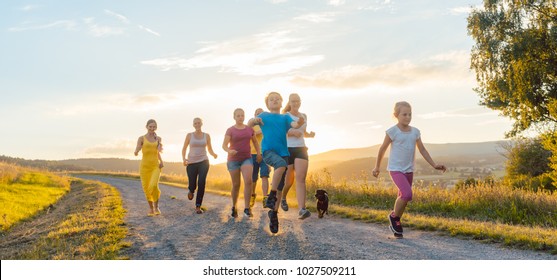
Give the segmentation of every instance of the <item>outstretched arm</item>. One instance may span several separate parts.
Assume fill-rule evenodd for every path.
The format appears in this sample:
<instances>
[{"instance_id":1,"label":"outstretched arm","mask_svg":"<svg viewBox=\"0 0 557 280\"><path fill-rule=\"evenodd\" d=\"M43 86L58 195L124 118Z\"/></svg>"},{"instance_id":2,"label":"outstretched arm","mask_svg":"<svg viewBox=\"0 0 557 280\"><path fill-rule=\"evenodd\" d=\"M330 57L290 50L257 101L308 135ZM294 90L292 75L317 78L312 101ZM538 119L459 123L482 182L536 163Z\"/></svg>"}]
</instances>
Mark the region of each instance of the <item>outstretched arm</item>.
<instances>
[{"instance_id":1,"label":"outstretched arm","mask_svg":"<svg viewBox=\"0 0 557 280\"><path fill-rule=\"evenodd\" d=\"M444 172L446 171L446 167L444 165L440 164L436 164L431 157L428 152L420 138L416 141L416 144L420 152L423 157L434 169L441 170Z\"/></svg>"},{"instance_id":2,"label":"outstretched arm","mask_svg":"<svg viewBox=\"0 0 557 280\"><path fill-rule=\"evenodd\" d=\"M372 171L372 175L377 178L380 172L380 168L381 162L388 147L392 142L392 139L386 134L383 142L379 149L376 161L375 167Z\"/></svg>"}]
</instances>

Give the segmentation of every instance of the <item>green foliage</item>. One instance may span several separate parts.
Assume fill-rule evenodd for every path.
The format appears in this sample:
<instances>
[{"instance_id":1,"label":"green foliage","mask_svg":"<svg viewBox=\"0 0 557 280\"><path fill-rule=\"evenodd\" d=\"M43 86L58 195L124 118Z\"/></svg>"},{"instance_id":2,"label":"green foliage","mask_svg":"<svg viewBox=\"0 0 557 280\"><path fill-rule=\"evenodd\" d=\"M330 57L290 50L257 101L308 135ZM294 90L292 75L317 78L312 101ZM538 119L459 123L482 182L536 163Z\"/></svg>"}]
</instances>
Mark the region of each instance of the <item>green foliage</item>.
<instances>
[{"instance_id":1,"label":"green foliage","mask_svg":"<svg viewBox=\"0 0 557 280\"><path fill-rule=\"evenodd\" d=\"M553 0L548 1L538 0L521 1L503 0L485 0L482 9L474 9L468 18L468 32L477 43L472 50L471 68L476 71L476 76L479 86L476 90L482 99L481 104L515 120L512 130L506 135L513 136L531 127L554 127L557 120L557 2Z\"/></svg>"},{"instance_id":2,"label":"green foliage","mask_svg":"<svg viewBox=\"0 0 557 280\"><path fill-rule=\"evenodd\" d=\"M496 222L513 225L517 224L531 226L548 226L557 229L557 193L544 192L542 187L538 187L538 191L511 188L491 178L487 178L483 180L470 179L453 189L429 186L421 187L413 186L414 199L408 206L411 213L449 218ZM316 189L322 188L328 190L330 203L346 206L363 207L380 210L391 210L397 195L396 187L384 181L373 183L363 180L357 183L350 184L345 182L335 183L331 180L330 174L326 170L318 174L310 173L307 180L307 191L308 197L312 197ZM544 179L540 178L539 184L543 184Z\"/></svg>"},{"instance_id":3,"label":"green foliage","mask_svg":"<svg viewBox=\"0 0 557 280\"><path fill-rule=\"evenodd\" d=\"M550 163L549 159L552 153L548 150L544 148L541 138L519 138L514 141L514 145L510 147L507 153L507 161L506 168L507 176L512 177L523 175L526 175L530 177L534 177L539 176L550 171Z\"/></svg>"}]
</instances>

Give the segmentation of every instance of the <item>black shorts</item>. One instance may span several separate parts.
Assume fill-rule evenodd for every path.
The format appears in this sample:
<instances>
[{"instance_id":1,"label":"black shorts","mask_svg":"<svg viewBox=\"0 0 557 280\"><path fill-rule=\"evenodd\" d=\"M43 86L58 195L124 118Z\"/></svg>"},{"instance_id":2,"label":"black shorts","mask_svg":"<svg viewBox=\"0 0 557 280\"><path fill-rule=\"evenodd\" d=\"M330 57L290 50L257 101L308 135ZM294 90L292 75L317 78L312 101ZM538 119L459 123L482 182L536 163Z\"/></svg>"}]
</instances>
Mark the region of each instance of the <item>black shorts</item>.
<instances>
[{"instance_id":1,"label":"black shorts","mask_svg":"<svg viewBox=\"0 0 557 280\"><path fill-rule=\"evenodd\" d=\"M308 148L306 147L288 147L289 154L290 154L288 162L289 165L293 165L296 158L300 159L309 160L309 157L307 151Z\"/></svg>"}]
</instances>

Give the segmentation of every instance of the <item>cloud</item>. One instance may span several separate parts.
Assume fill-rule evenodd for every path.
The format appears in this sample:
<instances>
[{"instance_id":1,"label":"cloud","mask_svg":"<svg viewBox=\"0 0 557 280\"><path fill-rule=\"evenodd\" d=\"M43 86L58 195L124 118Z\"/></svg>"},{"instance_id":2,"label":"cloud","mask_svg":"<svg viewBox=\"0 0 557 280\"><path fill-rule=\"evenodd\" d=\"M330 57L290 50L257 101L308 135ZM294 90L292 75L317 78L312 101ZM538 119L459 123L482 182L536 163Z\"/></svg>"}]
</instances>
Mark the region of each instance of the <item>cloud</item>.
<instances>
[{"instance_id":1,"label":"cloud","mask_svg":"<svg viewBox=\"0 0 557 280\"><path fill-rule=\"evenodd\" d=\"M496 116L499 114L495 111L486 111L486 109L481 107L476 107L472 108L463 108L454 110L434 112L425 114L420 114L416 115L418 118L430 120L431 119L435 119L458 118L471 118L491 116Z\"/></svg>"},{"instance_id":2,"label":"cloud","mask_svg":"<svg viewBox=\"0 0 557 280\"><path fill-rule=\"evenodd\" d=\"M68 30L74 30L76 26L75 22L71 20L59 20L57 21L40 25L27 25L27 24L23 26L15 27L8 28L8 31L13 32L17 32L33 30L42 30L56 28L60 28Z\"/></svg>"},{"instance_id":3,"label":"cloud","mask_svg":"<svg viewBox=\"0 0 557 280\"><path fill-rule=\"evenodd\" d=\"M329 0L328 5L335 6L340 6L345 4L347 2L344 0Z\"/></svg>"},{"instance_id":4,"label":"cloud","mask_svg":"<svg viewBox=\"0 0 557 280\"><path fill-rule=\"evenodd\" d=\"M377 11L388 9L392 11L393 9L394 11L394 4L389 0L384 0L382 1L375 1L375 3L369 4L365 3L367 4L364 6L360 6L357 8L358 10Z\"/></svg>"},{"instance_id":5,"label":"cloud","mask_svg":"<svg viewBox=\"0 0 557 280\"><path fill-rule=\"evenodd\" d=\"M52 112L51 108L55 108L52 114L66 116L93 113L97 113L107 111L149 111L161 109L185 103L191 102L192 98L187 98L179 93L153 93L151 94L136 95L128 94L120 94L96 95L100 97L91 97L86 100L82 99L76 100L69 100L67 104L59 104L54 105L50 104L44 105Z\"/></svg>"},{"instance_id":6,"label":"cloud","mask_svg":"<svg viewBox=\"0 0 557 280\"><path fill-rule=\"evenodd\" d=\"M117 19L123 23L125 24L129 24L131 22L127 19L128 18L124 16L115 12L108 10L104 10L105 14L109 15Z\"/></svg>"},{"instance_id":7,"label":"cloud","mask_svg":"<svg viewBox=\"0 0 557 280\"><path fill-rule=\"evenodd\" d=\"M294 18L294 20L309 21L307 22L318 23L329 22L333 22L337 14L335 13L330 12L326 12L324 13L313 13L300 16Z\"/></svg>"},{"instance_id":8,"label":"cloud","mask_svg":"<svg viewBox=\"0 0 557 280\"><path fill-rule=\"evenodd\" d=\"M269 2L273 4L278 4L288 2L288 0L266 0Z\"/></svg>"},{"instance_id":9,"label":"cloud","mask_svg":"<svg viewBox=\"0 0 557 280\"><path fill-rule=\"evenodd\" d=\"M28 4L30 5L26 5L20 8L20 10L27 12L33 10L37 9L41 7L42 6L38 5Z\"/></svg>"},{"instance_id":10,"label":"cloud","mask_svg":"<svg viewBox=\"0 0 557 280\"><path fill-rule=\"evenodd\" d=\"M96 23L94 18L86 18L82 20L84 21L84 22L87 26L91 34L96 37L100 37L111 36L120 35L124 34L126 29L121 27L108 26L104 25L100 25Z\"/></svg>"},{"instance_id":11,"label":"cloud","mask_svg":"<svg viewBox=\"0 0 557 280\"><path fill-rule=\"evenodd\" d=\"M299 38L292 37L289 31L261 33L245 38L217 43L210 43L198 50L194 56L187 58L178 56L174 57L159 58L150 60L142 61L142 64L156 67L163 71L175 69L182 69L187 70L203 68L219 68L221 72L236 73L242 75L261 76L288 73L292 71L316 64L324 59L322 55L308 55L303 53L309 48L304 45L304 40Z\"/></svg>"},{"instance_id":12,"label":"cloud","mask_svg":"<svg viewBox=\"0 0 557 280\"><path fill-rule=\"evenodd\" d=\"M449 9L449 14L454 15L468 15L474 9L483 9L483 6L481 5L477 5L475 6L462 6L456 7Z\"/></svg>"},{"instance_id":13,"label":"cloud","mask_svg":"<svg viewBox=\"0 0 557 280\"><path fill-rule=\"evenodd\" d=\"M161 35L159 33L152 30L148 28L141 25L138 25L138 26L140 29L145 31L156 36L160 37Z\"/></svg>"},{"instance_id":14,"label":"cloud","mask_svg":"<svg viewBox=\"0 0 557 280\"><path fill-rule=\"evenodd\" d=\"M404 86L412 83L444 79L459 80L468 79L471 75L468 64L469 62L469 53L462 51L454 51L430 57L421 61L414 62L409 60L402 60L387 64L377 66L357 65L349 65L334 69L321 72L313 76L296 76L292 78L291 82L299 86L329 88L362 88L373 85Z\"/></svg>"},{"instance_id":15,"label":"cloud","mask_svg":"<svg viewBox=\"0 0 557 280\"><path fill-rule=\"evenodd\" d=\"M117 140L93 146L85 149L83 153L89 157L130 157L133 153L137 143L133 140L125 139L127 140Z\"/></svg>"}]
</instances>

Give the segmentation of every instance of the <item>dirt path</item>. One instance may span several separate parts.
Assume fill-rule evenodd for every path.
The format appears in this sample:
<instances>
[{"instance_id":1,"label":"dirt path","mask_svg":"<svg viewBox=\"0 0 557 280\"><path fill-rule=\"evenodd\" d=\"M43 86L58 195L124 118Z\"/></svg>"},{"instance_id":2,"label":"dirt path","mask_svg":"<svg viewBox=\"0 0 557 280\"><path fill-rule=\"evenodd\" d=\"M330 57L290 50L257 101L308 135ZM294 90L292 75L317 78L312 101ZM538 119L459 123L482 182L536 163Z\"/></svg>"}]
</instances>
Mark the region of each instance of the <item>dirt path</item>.
<instances>
[{"instance_id":1,"label":"dirt path","mask_svg":"<svg viewBox=\"0 0 557 280\"><path fill-rule=\"evenodd\" d=\"M206 212L200 215L194 213L194 201L187 200L187 190L161 184L161 194L160 207L163 214L157 217L150 217L146 215L148 208L139 181L135 180L82 175L78 177L100 181L113 185L121 192L124 206L128 211L125 219L131 231L128 240L133 243L126 253L133 259L150 259L243 260L298 260L307 259L341 260L360 259L364 260L435 259L453 260L464 259L526 259L530 260L543 259L557 259L557 257L546 253L504 248L498 245L486 244L471 240L464 240L440 235L436 233L408 229L403 240L391 239L391 234L386 225L370 224L329 216L319 220L314 212L310 218L303 221L297 220L297 211L279 212L280 232L273 237L268 228L267 209L263 209L259 201L254 208L252 219L241 216L235 219L229 216L231 202L229 197L206 193L204 201ZM243 207L243 203L240 199L238 207Z\"/></svg>"}]
</instances>

